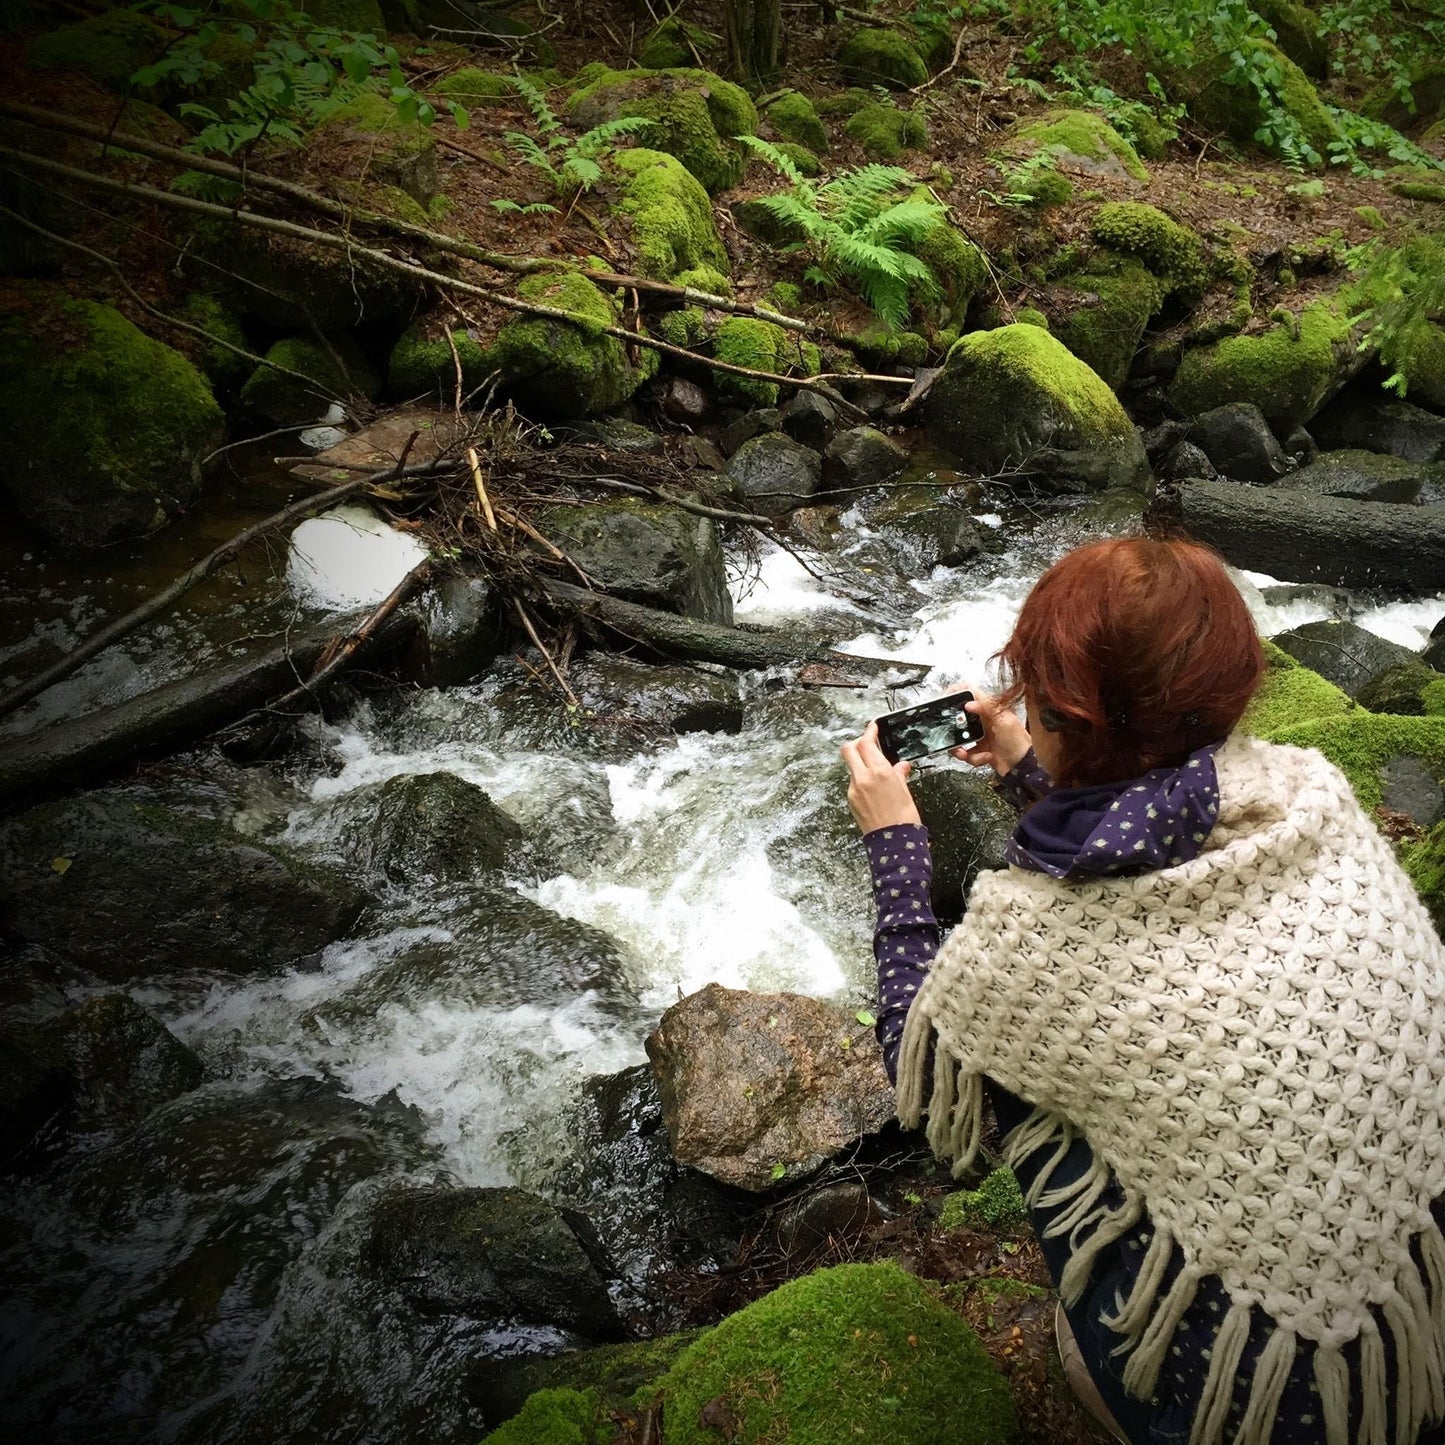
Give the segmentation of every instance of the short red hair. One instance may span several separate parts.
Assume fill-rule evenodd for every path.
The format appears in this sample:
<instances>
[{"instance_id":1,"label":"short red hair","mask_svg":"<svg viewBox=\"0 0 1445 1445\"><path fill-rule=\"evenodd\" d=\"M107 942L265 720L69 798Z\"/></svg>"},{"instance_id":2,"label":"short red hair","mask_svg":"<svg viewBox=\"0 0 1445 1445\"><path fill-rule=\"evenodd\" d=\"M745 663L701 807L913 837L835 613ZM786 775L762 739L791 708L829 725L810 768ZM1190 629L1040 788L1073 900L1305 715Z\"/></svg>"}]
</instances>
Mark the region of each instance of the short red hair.
<instances>
[{"instance_id":1,"label":"short red hair","mask_svg":"<svg viewBox=\"0 0 1445 1445\"><path fill-rule=\"evenodd\" d=\"M1139 538L1102 541L1068 553L1042 576L1025 601L1011 638L998 655L1010 679L1002 699L1011 705L1024 695L1060 736L1060 785L1072 786L1126 780L1155 767L1178 764L1198 748L1232 731L1263 677L1265 661L1257 630L1219 555L1206 546L1183 538Z\"/></svg>"}]
</instances>

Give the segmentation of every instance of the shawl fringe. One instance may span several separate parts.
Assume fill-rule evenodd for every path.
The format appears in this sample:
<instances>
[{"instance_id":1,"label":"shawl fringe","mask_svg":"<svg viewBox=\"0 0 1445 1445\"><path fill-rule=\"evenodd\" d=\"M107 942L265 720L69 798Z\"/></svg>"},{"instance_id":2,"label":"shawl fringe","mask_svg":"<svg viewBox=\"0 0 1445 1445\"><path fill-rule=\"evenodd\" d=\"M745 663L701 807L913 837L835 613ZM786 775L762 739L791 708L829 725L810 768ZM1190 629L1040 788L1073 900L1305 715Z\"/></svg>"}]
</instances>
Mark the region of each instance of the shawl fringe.
<instances>
[{"instance_id":1,"label":"shawl fringe","mask_svg":"<svg viewBox=\"0 0 1445 1445\"><path fill-rule=\"evenodd\" d=\"M1354 1392L1341 1339L1315 1341L1313 1368L1328 1445L1392 1445L1389 1425L1394 1424L1393 1445L1412 1445L1423 1424L1445 1418L1445 1236L1433 1221L1416 1239L1419 1263L1400 1267L1393 1292L1358 1329L1359 1389ZM1029 1207L1063 1208L1046 1230L1049 1238L1068 1234L1072 1255L1060 1282L1060 1297L1070 1306L1082 1296L1098 1255L1146 1217L1145 1200L1129 1192L1120 1206L1107 1203L1112 1172L1099 1158L1081 1178L1056 1186L1052 1178L1078 1136L1072 1125L1049 1111L1037 1109L1003 1141L1003 1160L1010 1166L1051 1147L1025 1197ZM899 1064L897 1113L906 1127L917 1127L926 1112L928 1141L940 1158L951 1161L955 1178L972 1165L979 1150L983 1125L983 1077L951 1057L924 1015L910 1010ZM1152 1396L1175 1333L1194 1299L1202 1274L1181 1256L1169 1231L1156 1225L1132 1289L1103 1323L1121 1338L1114 1355L1125 1356L1123 1387L1138 1399ZM1268 1318L1251 1300L1232 1297L1210 1351L1210 1365L1191 1428L1190 1445L1222 1445L1236 1399L1240 1361L1257 1319ZM1313 1343L1271 1320L1231 1445L1268 1445L1300 1345ZM1393 1386L1386 1367L1386 1329L1395 1366ZM924 1087L930 1051L933 1055L931 1088Z\"/></svg>"}]
</instances>

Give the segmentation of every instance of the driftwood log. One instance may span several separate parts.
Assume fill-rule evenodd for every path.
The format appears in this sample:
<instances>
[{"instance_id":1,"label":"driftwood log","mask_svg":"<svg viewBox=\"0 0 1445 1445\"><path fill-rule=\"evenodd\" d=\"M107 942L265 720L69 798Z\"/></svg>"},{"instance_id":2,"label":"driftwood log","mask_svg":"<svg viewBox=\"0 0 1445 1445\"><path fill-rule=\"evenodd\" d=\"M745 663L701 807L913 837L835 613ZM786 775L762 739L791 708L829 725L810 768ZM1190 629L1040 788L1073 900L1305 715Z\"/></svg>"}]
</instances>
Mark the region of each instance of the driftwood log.
<instances>
[{"instance_id":1,"label":"driftwood log","mask_svg":"<svg viewBox=\"0 0 1445 1445\"><path fill-rule=\"evenodd\" d=\"M1219 550L1231 564L1288 581L1325 583L1332 586L1401 588L1420 594L1445 588L1445 506L1417 506L1312 496L1275 487L1256 487L1226 482L1192 481L1183 484L1173 505L1160 504L1153 521L1167 520Z\"/></svg>"},{"instance_id":2,"label":"driftwood log","mask_svg":"<svg viewBox=\"0 0 1445 1445\"><path fill-rule=\"evenodd\" d=\"M814 686L861 687L876 679L891 677L901 684L919 681L930 669L925 665L858 656L827 648L780 630L751 630L706 622L661 611L551 579L542 584L545 597L557 611L601 624L611 631L674 658L713 663L744 670L780 667L795 669L794 682Z\"/></svg>"}]
</instances>

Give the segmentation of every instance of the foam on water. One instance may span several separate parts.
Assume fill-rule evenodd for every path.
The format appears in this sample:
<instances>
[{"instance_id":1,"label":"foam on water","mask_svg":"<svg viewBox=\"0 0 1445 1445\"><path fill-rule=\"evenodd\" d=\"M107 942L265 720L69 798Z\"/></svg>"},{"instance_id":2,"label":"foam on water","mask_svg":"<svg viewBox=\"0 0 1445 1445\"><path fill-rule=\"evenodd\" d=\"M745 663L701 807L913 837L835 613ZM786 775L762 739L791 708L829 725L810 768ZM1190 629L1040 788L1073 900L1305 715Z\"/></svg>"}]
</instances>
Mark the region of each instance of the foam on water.
<instances>
[{"instance_id":1,"label":"foam on water","mask_svg":"<svg viewBox=\"0 0 1445 1445\"><path fill-rule=\"evenodd\" d=\"M855 610L849 603L832 595L821 580L793 554L771 544L760 555L757 566L735 580L732 585L735 618L763 624L798 618L817 612L840 609ZM818 559L813 558L809 560L816 568Z\"/></svg>"},{"instance_id":2,"label":"foam on water","mask_svg":"<svg viewBox=\"0 0 1445 1445\"><path fill-rule=\"evenodd\" d=\"M1365 609L1356 615L1355 620L1359 625L1389 640L1418 651L1423 649L1429 641L1432 630L1445 616L1445 592L1431 598L1392 602Z\"/></svg>"},{"instance_id":3,"label":"foam on water","mask_svg":"<svg viewBox=\"0 0 1445 1445\"><path fill-rule=\"evenodd\" d=\"M292 534L286 572L287 585L302 604L332 612L377 606L428 553L417 539L392 528L367 507L347 504L301 523Z\"/></svg>"}]
</instances>

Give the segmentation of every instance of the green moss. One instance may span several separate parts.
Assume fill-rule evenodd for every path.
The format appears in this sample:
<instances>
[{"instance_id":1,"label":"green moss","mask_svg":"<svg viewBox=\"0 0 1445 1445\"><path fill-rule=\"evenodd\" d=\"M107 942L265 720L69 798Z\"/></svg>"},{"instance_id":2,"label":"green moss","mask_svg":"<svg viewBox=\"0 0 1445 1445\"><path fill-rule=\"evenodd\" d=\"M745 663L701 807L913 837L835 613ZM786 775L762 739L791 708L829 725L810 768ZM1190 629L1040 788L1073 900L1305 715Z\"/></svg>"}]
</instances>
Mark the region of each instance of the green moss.
<instances>
[{"instance_id":1,"label":"green moss","mask_svg":"<svg viewBox=\"0 0 1445 1445\"><path fill-rule=\"evenodd\" d=\"M724 1401L735 1425L727 1437L737 1445L787 1441L787 1445L836 1445L843 1440L889 1441L891 1445L1001 1445L1018 1437L1011 1395L968 1325L939 1301L925 1284L891 1264L843 1265L793 1281L727 1319L690 1346L660 1383L669 1445L716 1445L721 1436L699 1418L708 1402Z\"/></svg>"},{"instance_id":2,"label":"green moss","mask_svg":"<svg viewBox=\"0 0 1445 1445\"><path fill-rule=\"evenodd\" d=\"M1251 0L1251 8L1276 32L1276 42L1290 59L1311 75L1324 76L1328 63L1328 48L1321 34L1321 19L1313 9L1290 0Z\"/></svg>"},{"instance_id":3,"label":"green moss","mask_svg":"<svg viewBox=\"0 0 1445 1445\"><path fill-rule=\"evenodd\" d=\"M585 276L575 272L551 272L527 276L518 286L519 295L574 314L580 321L520 317L504 326L487 354L488 365L499 373L502 387L525 409L547 419L569 419L592 416L620 405L657 370L656 352L645 350L636 369L629 363L623 341L598 329L618 322L616 304Z\"/></svg>"},{"instance_id":4,"label":"green moss","mask_svg":"<svg viewBox=\"0 0 1445 1445\"><path fill-rule=\"evenodd\" d=\"M1231 56L1201 57L1187 75L1180 78L1176 88L1188 99L1190 111L1199 122L1225 133L1241 145L1255 145L1257 131L1270 131L1273 103L1264 101L1252 86L1227 85L1223 78L1236 64ZM1320 156L1327 156L1329 143L1340 138L1339 126L1307 75L1275 45L1262 38L1245 38L1237 47L1257 69L1273 70L1279 78L1276 87L1279 106L1296 121L1304 137Z\"/></svg>"},{"instance_id":5,"label":"green moss","mask_svg":"<svg viewBox=\"0 0 1445 1445\"><path fill-rule=\"evenodd\" d=\"M726 275L728 260L714 221L709 197L697 179L672 155L650 149L636 148L616 153L612 163L622 182L618 209L630 217L638 274L655 279L671 280L680 273L704 266Z\"/></svg>"},{"instance_id":6,"label":"green moss","mask_svg":"<svg viewBox=\"0 0 1445 1445\"><path fill-rule=\"evenodd\" d=\"M1269 665L1264 680L1240 722L1240 730L1272 742L1281 731L1312 720L1341 716L1356 711L1355 704L1343 690L1298 662L1276 645L1266 640L1263 645Z\"/></svg>"},{"instance_id":7,"label":"green moss","mask_svg":"<svg viewBox=\"0 0 1445 1445\"><path fill-rule=\"evenodd\" d=\"M1016 311L1012 319L1016 323L1036 326L1047 332L1051 330L1049 320L1043 312L1034 308L1026 307Z\"/></svg>"},{"instance_id":8,"label":"green moss","mask_svg":"<svg viewBox=\"0 0 1445 1445\"><path fill-rule=\"evenodd\" d=\"M767 294L767 298L772 307L782 313L795 316L802 310L804 302L801 287L793 283L780 281L774 284Z\"/></svg>"},{"instance_id":9,"label":"green moss","mask_svg":"<svg viewBox=\"0 0 1445 1445\"><path fill-rule=\"evenodd\" d=\"M1011 188L1028 197L1029 204L1040 207L1067 204L1074 196L1072 181L1051 165L1034 170L1026 179L1011 177Z\"/></svg>"},{"instance_id":10,"label":"green moss","mask_svg":"<svg viewBox=\"0 0 1445 1445\"><path fill-rule=\"evenodd\" d=\"M278 425L292 425L322 417L334 397L360 393L370 396L377 390L377 381L360 352L348 338L334 338L329 348L310 337L297 337L280 340L265 352L266 360L308 378L316 384L314 390L269 367L256 367L240 391L237 405L247 414Z\"/></svg>"},{"instance_id":11,"label":"green moss","mask_svg":"<svg viewBox=\"0 0 1445 1445\"><path fill-rule=\"evenodd\" d=\"M708 330L705 314L701 307L688 307L666 313L657 320L655 328L660 339L672 345L692 349L706 338Z\"/></svg>"},{"instance_id":12,"label":"green moss","mask_svg":"<svg viewBox=\"0 0 1445 1445\"><path fill-rule=\"evenodd\" d=\"M1403 129L1422 119L1440 115L1445 108L1445 62L1437 59L1420 62L1407 73L1410 86L1410 102L1406 101L1390 80L1384 81L1366 96L1360 106L1362 113L1372 118L1382 120L1398 129Z\"/></svg>"},{"instance_id":13,"label":"green moss","mask_svg":"<svg viewBox=\"0 0 1445 1445\"><path fill-rule=\"evenodd\" d=\"M616 1431L605 1417L595 1392L569 1389L547 1389L533 1394L517 1415L486 1436L488 1445L608 1445Z\"/></svg>"},{"instance_id":14,"label":"green moss","mask_svg":"<svg viewBox=\"0 0 1445 1445\"><path fill-rule=\"evenodd\" d=\"M1121 174L1140 181L1148 180L1148 171L1132 146L1101 116L1093 112L1080 110L1055 110L1018 128L1014 133L1014 140L1029 153L1048 151L1072 165L1105 173Z\"/></svg>"},{"instance_id":15,"label":"green moss","mask_svg":"<svg viewBox=\"0 0 1445 1445\"><path fill-rule=\"evenodd\" d=\"M818 157L806 147L796 142L781 142L775 147L790 160L805 177L813 178L822 174L822 165Z\"/></svg>"},{"instance_id":16,"label":"green moss","mask_svg":"<svg viewBox=\"0 0 1445 1445\"><path fill-rule=\"evenodd\" d=\"M224 346L185 334L181 346L208 379L218 394L229 395L243 384L252 369L252 364L244 357ZM178 311L179 318L199 327L235 347L245 348L247 344L243 330L232 312L211 296L193 292Z\"/></svg>"},{"instance_id":17,"label":"green moss","mask_svg":"<svg viewBox=\"0 0 1445 1445\"><path fill-rule=\"evenodd\" d=\"M443 328L432 318L421 318L408 327L393 347L387 365L387 392L396 398L413 398L429 393L451 396L456 386L456 360L461 363L463 392L467 393L484 384L489 372L487 353L464 328L451 330L452 343L457 347L455 360Z\"/></svg>"},{"instance_id":18,"label":"green moss","mask_svg":"<svg viewBox=\"0 0 1445 1445\"><path fill-rule=\"evenodd\" d=\"M1395 756L1417 756L1439 777L1445 778L1445 717L1410 717L1375 714L1359 709L1346 716L1317 718L1277 730L1270 740L1285 744L1318 749L1346 775L1359 801L1367 810L1379 806L1382 796L1380 769Z\"/></svg>"},{"instance_id":19,"label":"green moss","mask_svg":"<svg viewBox=\"0 0 1445 1445\"><path fill-rule=\"evenodd\" d=\"M151 530L197 494L201 460L222 439L224 420L205 377L178 351L148 337L109 305L71 299L47 287L11 285L0 308L0 424L10 436L24 439L0 479L12 500L49 541L64 547L88 547Z\"/></svg>"},{"instance_id":20,"label":"green moss","mask_svg":"<svg viewBox=\"0 0 1445 1445\"><path fill-rule=\"evenodd\" d=\"M361 33L383 35L387 29L378 0L308 0L304 8L315 24Z\"/></svg>"},{"instance_id":21,"label":"green moss","mask_svg":"<svg viewBox=\"0 0 1445 1445\"><path fill-rule=\"evenodd\" d=\"M866 89L851 87L846 90L817 98L814 102L815 108L820 116L852 116L865 106L876 99L876 93Z\"/></svg>"},{"instance_id":22,"label":"green moss","mask_svg":"<svg viewBox=\"0 0 1445 1445\"><path fill-rule=\"evenodd\" d=\"M928 342L924 336L914 331L893 328L879 322L850 337L850 343L859 356L873 366L893 365L916 367L923 365L928 355Z\"/></svg>"},{"instance_id":23,"label":"green moss","mask_svg":"<svg viewBox=\"0 0 1445 1445\"><path fill-rule=\"evenodd\" d=\"M716 39L712 34L673 15L661 22L647 35L638 53L638 64L643 68L664 69L693 66L706 58L716 46Z\"/></svg>"},{"instance_id":24,"label":"green moss","mask_svg":"<svg viewBox=\"0 0 1445 1445\"><path fill-rule=\"evenodd\" d=\"M1153 206L1134 202L1118 202L1102 205L1091 220L1091 232L1095 240L1123 254L1137 257L1155 276L1168 283L1168 293L1178 293L1185 302L1195 301L1202 295L1209 277L1203 245L1197 235Z\"/></svg>"},{"instance_id":25,"label":"green moss","mask_svg":"<svg viewBox=\"0 0 1445 1445\"><path fill-rule=\"evenodd\" d=\"M1287 432L1313 415L1338 381L1342 362L1352 346L1352 324L1336 298L1311 303L1299 316L1259 334L1227 337L1209 346L1195 348L1185 353L1169 393L1170 401L1187 415L1194 415L1236 400L1254 402L1271 424Z\"/></svg>"},{"instance_id":26,"label":"green moss","mask_svg":"<svg viewBox=\"0 0 1445 1445\"><path fill-rule=\"evenodd\" d=\"M1424 715L1434 717L1445 716L1445 678L1428 681L1422 688L1420 694Z\"/></svg>"},{"instance_id":27,"label":"green moss","mask_svg":"<svg viewBox=\"0 0 1445 1445\"><path fill-rule=\"evenodd\" d=\"M355 136L367 138L368 146L364 179L371 184L399 188L425 208L437 194L436 143L429 129L418 122L404 118L399 108L383 96L372 92L364 92L331 114L312 132L310 145L318 160L324 161L325 148L333 137Z\"/></svg>"},{"instance_id":28,"label":"green moss","mask_svg":"<svg viewBox=\"0 0 1445 1445\"><path fill-rule=\"evenodd\" d=\"M1354 209L1354 214L1373 231L1384 231L1387 227L1387 223L1378 208L1370 205L1362 205Z\"/></svg>"},{"instance_id":29,"label":"green moss","mask_svg":"<svg viewBox=\"0 0 1445 1445\"><path fill-rule=\"evenodd\" d=\"M1358 693L1357 700L1360 706L1372 712L1408 716L1421 716L1442 711L1429 706L1430 699L1445 695L1445 676L1420 661L1413 661L1389 668L1369 680Z\"/></svg>"},{"instance_id":30,"label":"green moss","mask_svg":"<svg viewBox=\"0 0 1445 1445\"><path fill-rule=\"evenodd\" d=\"M1130 120L1134 146L1139 155L1148 161L1162 159L1167 153L1168 147L1178 136L1177 128L1161 120L1155 113L1141 105L1131 113Z\"/></svg>"},{"instance_id":31,"label":"green moss","mask_svg":"<svg viewBox=\"0 0 1445 1445\"><path fill-rule=\"evenodd\" d=\"M789 91L767 107L765 114L768 121L779 136L799 144L820 155L827 152L829 145L828 134L811 100L798 91Z\"/></svg>"},{"instance_id":32,"label":"green moss","mask_svg":"<svg viewBox=\"0 0 1445 1445\"><path fill-rule=\"evenodd\" d=\"M1403 198L1419 202L1438 204L1445 204L1445 183L1420 180L1401 180L1391 183L1391 189L1393 193Z\"/></svg>"},{"instance_id":33,"label":"green moss","mask_svg":"<svg viewBox=\"0 0 1445 1445\"><path fill-rule=\"evenodd\" d=\"M730 317L718 327L713 337L713 355L718 361L784 376L796 370L806 375L820 370L817 347L802 340L794 333L756 317ZM779 387L774 383L720 373L714 377L719 397L751 405L772 406L778 401Z\"/></svg>"},{"instance_id":34,"label":"green moss","mask_svg":"<svg viewBox=\"0 0 1445 1445\"><path fill-rule=\"evenodd\" d=\"M1168 291L1135 256L1120 256L1110 261L1101 257L1092 269L1065 279L1068 287L1079 294L1060 307L1051 331L1079 358L1088 364L1116 392L1123 386L1150 318L1158 311Z\"/></svg>"},{"instance_id":35,"label":"green moss","mask_svg":"<svg viewBox=\"0 0 1445 1445\"><path fill-rule=\"evenodd\" d=\"M1445 823L1438 823L1421 839L1401 844L1398 851L1405 870L1427 908L1438 932L1445 936Z\"/></svg>"},{"instance_id":36,"label":"green moss","mask_svg":"<svg viewBox=\"0 0 1445 1445\"><path fill-rule=\"evenodd\" d=\"M642 116L654 122L644 136L649 147L676 156L712 195L737 183L743 171L746 155L732 137L757 133L758 112L745 91L706 70L660 70L639 69L627 71L607 71L573 94L568 103L568 117L586 128L620 116Z\"/></svg>"},{"instance_id":37,"label":"green moss","mask_svg":"<svg viewBox=\"0 0 1445 1445\"><path fill-rule=\"evenodd\" d=\"M977 1189L956 1191L945 1198L939 1217L939 1224L948 1230L963 1227L975 1229L1018 1230L1028 1226L1028 1212L1017 1180L1011 1169L1002 1167L995 1170L983 1180Z\"/></svg>"},{"instance_id":38,"label":"green moss","mask_svg":"<svg viewBox=\"0 0 1445 1445\"><path fill-rule=\"evenodd\" d=\"M943 303L937 319L944 325L962 326L970 304L988 282L988 266L984 253L948 221L941 221L927 231L913 251L929 268L942 291ZM915 194L916 199L933 199L925 187Z\"/></svg>"},{"instance_id":39,"label":"green moss","mask_svg":"<svg viewBox=\"0 0 1445 1445\"><path fill-rule=\"evenodd\" d=\"M847 122L844 132L857 142L871 158L882 161L895 160L907 150L926 147L928 137L927 128L922 116L911 110L904 110L882 102L870 101L861 107Z\"/></svg>"},{"instance_id":40,"label":"green moss","mask_svg":"<svg viewBox=\"0 0 1445 1445\"><path fill-rule=\"evenodd\" d=\"M899 31L882 27L857 30L847 41L838 55L838 62L846 79L852 84L861 87L883 86L897 90L910 90L928 80L928 68L918 49Z\"/></svg>"},{"instance_id":41,"label":"green moss","mask_svg":"<svg viewBox=\"0 0 1445 1445\"><path fill-rule=\"evenodd\" d=\"M37 70L68 69L78 71L113 91L126 91L135 72L155 61L164 51L168 40L164 30L133 10L117 8L36 37L29 50L29 62Z\"/></svg>"},{"instance_id":42,"label":"green moss","mask_svg":"<svg viewBox=\"0 0 1445 1445\"><path fill-rule=\"evenodd\" d=\"M730 298L734 296L733 283L727 275L711 266L703 265L680 272L673 278L673 283L712 295Z\"/></svg>"},{"instance_id":43,"label":"green moss","mask_svg":"<svg viewBox=\"0 0 1445 1445\"><path fill-rule=\"evenodd\" d=\"M506 77L469 66L456 71L438 81L431 87L432 93L444 99L456 101L468 109L494 104L516 98L517 92Z\"/></svg>"}]
</instances>

